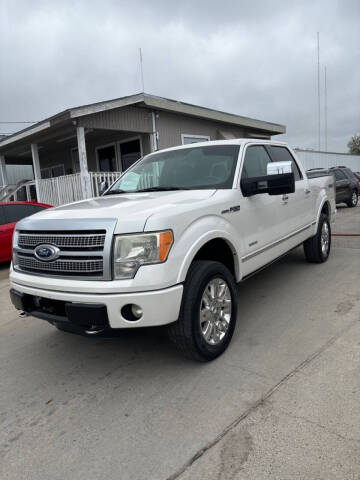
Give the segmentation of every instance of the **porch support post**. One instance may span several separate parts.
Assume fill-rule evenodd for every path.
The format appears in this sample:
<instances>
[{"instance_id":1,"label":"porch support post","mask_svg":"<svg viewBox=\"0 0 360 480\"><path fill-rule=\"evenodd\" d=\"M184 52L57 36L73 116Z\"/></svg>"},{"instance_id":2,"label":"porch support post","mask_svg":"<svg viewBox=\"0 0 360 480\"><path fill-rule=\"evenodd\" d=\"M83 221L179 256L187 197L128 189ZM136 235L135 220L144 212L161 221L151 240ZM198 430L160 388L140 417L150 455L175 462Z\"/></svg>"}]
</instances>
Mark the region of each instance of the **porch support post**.
<instances>
[{"instance_id":1,"label":"porch support post","mask_svg":"<svg viewBox=\"0 0 360 480\"><path fill-rule=\"evenodd\" d=\"M35 144L31 144L31 149L33 166L36 189L37 202L41 202L42 201L41 196L39 180L41 180L40 162L39 159L38 145L34 143Z\"/></svg>"},{"instance_id":2,"label":"porch support post","mask_svg":"<svg viewBox=\"0 0 360 480\"><path fill-rule=\"evenodd\" d=\"M152 136L151 148L152 152L154 152L158 150L158 133L156 129L156 112L154 111L152 111L152 131L151 138Z\"/></svg>"},{"instance_id":3,"label":"porch support post","mask_svg":"<svg viewBox=\"0 0 360 480\"><path fill-rule=\"evenodd\" d=\"M80 173L80 177L81 187L84 194L84 198L91 198L92 194L90 182L90 177L88 169L85 136L85 129L81 126L76 126L77 133L78 153L79 157Z\"/></svg>"},{"instance_id":4,"label":"porch support post","mask_svg":"<svg viewBox=\"0 0 360 480\"><path fill-rule=\"evenodd\" d=\"M2 184L4 186L8 185L8 179L6 169L5 155L0 155L0 168Z\"/></svg>"}]
</instances>

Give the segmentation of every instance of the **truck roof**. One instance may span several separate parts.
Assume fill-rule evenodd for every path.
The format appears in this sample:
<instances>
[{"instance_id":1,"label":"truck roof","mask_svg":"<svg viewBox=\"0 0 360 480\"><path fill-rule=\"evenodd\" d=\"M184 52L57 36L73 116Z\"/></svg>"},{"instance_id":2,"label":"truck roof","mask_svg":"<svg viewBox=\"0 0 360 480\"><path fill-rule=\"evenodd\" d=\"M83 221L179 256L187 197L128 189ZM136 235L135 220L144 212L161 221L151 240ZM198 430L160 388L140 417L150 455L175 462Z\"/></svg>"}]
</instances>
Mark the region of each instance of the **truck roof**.
<instances>
[{"instance_id":1,"label":"truck roof","mask_svg":"<svg viewBox=\"0 0 360 480\"><path fill-rule=\"evenodd\" d=\"M237 138L233 139L223 140L218 140L199 142L182 145L160 150L163 152L181 149L198 147L216 145L239 145L252 143L255 144L268 144L280 146L290 146L285 142L275 141L273 140L245 138Z\"/></svg>"}]
</instances>

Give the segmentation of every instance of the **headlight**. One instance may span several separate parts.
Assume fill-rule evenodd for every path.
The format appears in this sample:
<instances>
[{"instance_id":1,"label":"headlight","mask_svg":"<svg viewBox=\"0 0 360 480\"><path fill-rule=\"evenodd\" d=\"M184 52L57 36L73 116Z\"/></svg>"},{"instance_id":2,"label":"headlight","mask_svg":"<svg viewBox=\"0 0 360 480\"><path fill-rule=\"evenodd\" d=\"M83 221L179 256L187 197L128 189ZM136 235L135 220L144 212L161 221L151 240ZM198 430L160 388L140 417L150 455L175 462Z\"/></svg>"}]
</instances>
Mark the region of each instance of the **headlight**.
<instances>
[{"instance_id":1,"label":"headlight","mask_svg":"<svg viewBox=\"0 0 360 480\"><path fill-rule=\"evenodd\" d=\"M141 265L161 263L166 261L169 252L173 242L173 236L171 231L134 235L119 235L115 237L113 253L113 267L115 279L122 279L133 278Z\"/></svg>"}]
</instances>

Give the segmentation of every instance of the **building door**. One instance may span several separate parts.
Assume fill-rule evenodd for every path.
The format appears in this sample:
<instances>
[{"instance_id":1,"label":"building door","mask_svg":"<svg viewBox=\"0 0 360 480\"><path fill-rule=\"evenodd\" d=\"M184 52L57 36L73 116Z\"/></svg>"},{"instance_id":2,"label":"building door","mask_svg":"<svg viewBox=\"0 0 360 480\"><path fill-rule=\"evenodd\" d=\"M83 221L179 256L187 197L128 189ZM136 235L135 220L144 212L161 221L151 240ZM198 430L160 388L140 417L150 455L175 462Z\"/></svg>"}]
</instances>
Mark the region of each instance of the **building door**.
<instances>
[{"instance_id":1,"label":"building door","mask_svg":"<svg viewBox=\"0 0 360 480\"><path fill-rule=\"evenodd\" d=\"M115 145L108 145L110 146L101 147L97 148L97 154L99 171L104 171L104 172L108 171L112 172L117 171Z\"/></svg>"},{"instance_id":2,"label":"building door","mask_svg":"<svg viewBox=\"0 0 360 480\"><path fill-rule=\"evenodd\" d=\"M122 171L126 170L142 156L141 147L141 143L140 138L122 142L119 144L120 154L121 159Z\"/></svg>"}]
</instances>

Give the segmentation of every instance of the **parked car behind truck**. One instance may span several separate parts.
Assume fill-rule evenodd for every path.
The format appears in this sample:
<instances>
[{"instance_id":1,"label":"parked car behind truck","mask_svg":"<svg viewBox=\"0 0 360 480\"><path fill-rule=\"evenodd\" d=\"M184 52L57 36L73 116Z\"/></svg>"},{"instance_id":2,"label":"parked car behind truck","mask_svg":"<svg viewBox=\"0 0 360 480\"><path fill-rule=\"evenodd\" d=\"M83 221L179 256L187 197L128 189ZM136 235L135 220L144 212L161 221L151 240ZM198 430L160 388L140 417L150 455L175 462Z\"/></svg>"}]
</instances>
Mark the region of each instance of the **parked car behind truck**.
<instances>
[{"instance_id":1,"label":"parked car behind truck","mask_svg":"<svg viewBox=\"0 0 360 480\"><path fill-rule=\"evenodd\" d=\"M234 332L237 316L237 284L302 243L306 259L311 262L324 263L329 256L331 243L331 224L336 217L333 176L310 179L292 150L284 143L244 139L235 140L207 142L168 149L148 155L131 167L101 197L71 204L45 211L18 223L14 234L13 263L10 276L12 301L17 309L48 321L60 329L91 335L114 329L167 325L169 336L178 349L190 358L203 361L214 359L226 349Z\"/></svg>"},{"instance_id":2,"label":"parked car behind truck","mask_svg":"<svg viewBox=\"0 0 360 480\"><path fill-rule=\"evenodd\" d=\"M337 167L332 167L328 169L318 168L311 169L307 171L308 178L314 178L333 174L335 182L336 198L336 203L346 203L348 207L356 207L360 190L360 184L354 173L349 168L342 166Z\"/></svg>"}]
</instances>

